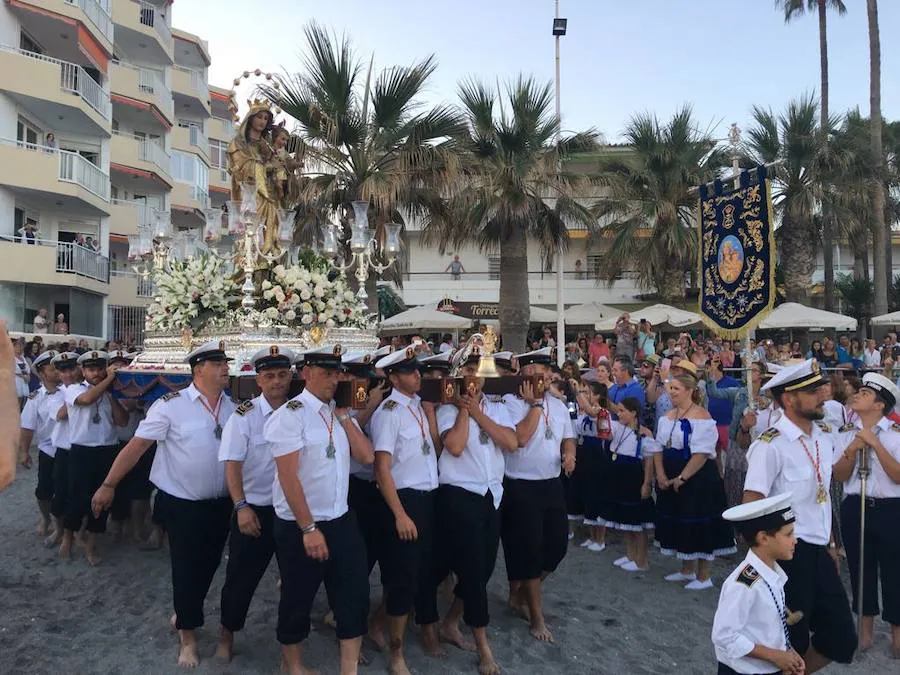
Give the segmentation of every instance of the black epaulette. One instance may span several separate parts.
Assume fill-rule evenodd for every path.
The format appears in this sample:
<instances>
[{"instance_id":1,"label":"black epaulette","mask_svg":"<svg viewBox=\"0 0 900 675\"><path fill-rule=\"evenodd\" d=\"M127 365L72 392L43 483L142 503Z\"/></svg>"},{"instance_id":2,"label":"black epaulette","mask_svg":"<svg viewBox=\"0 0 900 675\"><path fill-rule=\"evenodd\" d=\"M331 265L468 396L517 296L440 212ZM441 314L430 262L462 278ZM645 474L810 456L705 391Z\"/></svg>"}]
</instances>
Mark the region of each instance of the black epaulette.
<instances>
[{"instance_id":1,"label":"black epaulette","mask_svg":"<svg viewBox=\"0 0 900 675\"><path fill-rule=\"evenodd\" d=\"M759 573L751 564L747 564L741 571L736 580L739 583L746 585L747 587L751 587L759 578Z\"/></svg>"},{"instance_id":2,"label":"black epaulette","mask_svg":"<svg viewBox=\"0 0 900 675\"><path fill-rule=\"evenodd\" d=\"M891 430L895 432L900 432L900 424L897 423L893 423L891 427Z\"/></svg>"},{"instance_id":3,"label":"black epaulette","mask_svg":"<svg viewBox=\"0 0 900 675\"><path fill-rule=\"evenodd\" d=\"M384 410L390 411L395 410L398 406L397 400L389 399L382 406Z\"/></svg>"},{"instance_id":4,"label":"black epaulette","mask_svg":"<svg viewBox=\"0 0 900 675\"><path fill-rule=\"evenodd\" d=\"M840 427L839 432L842 433L858 430L855 424L851 423L847 423Z\"/></svg>"},{"instance_id":5,"label":"black epaulette","mask_svg":"<svg viewBox=\"0 0 900 675\"><path fill-rule=\"evenodd\" d=\"M765 442L771 442L775 438L780 435L780 431L776 428L773 427L768 429L760 434L759 439Z\"/></svg>"},{"instance_id":6,"label":"black epaulette","mask_svg":"<svg viewBox=\"0 0 900 675\"><path fill-rule=\"evenodd\" d=\"M303 402L296 400L290 400L286 405L287 409L294 411L299 409L303 407Z\"/></svg>"},{"instance_id":7,"label":"black epaulette","mask_svg":"<svg viewBox=\"0 0 900 675\"><path fill-rule=\"evenodd\" d=\"M252 400L247 400L238 406L235 410L235 414L242 416L248 412L253 409L254 405Z\"/></svg>"},{"instance_id":8,"label":"black epaulette","mask_svg":"<svg viewBox=\"0 0 900 675\"><path fill-rule=\"evenodd\" d=\"M35 390L28 395L28 399L31 400L33 400L38 394L40 390Z\"/></svg>"},{"instance_id":9,"label":"black epaulette","mask_svg":"<svg viewBox=\"0 0 900 675\"><path fill-rule=\"evenodd\" d=\"M821 428L823 432L827 433L831 433L832 430L830 425L825 422L820 420L816 420L815 423Z\"/></svg>"},{"instance_id":10,"label":"black epaulette","mask_svg":"<svg viewBox=\"0 0 900 675\"><path fill-rule=\"evenodd\" d=\"M166 394L161 397L161 400L166 401L168 401L180 396L182 392L178 391L174 391Z\"/></svg>"}]
</instances>

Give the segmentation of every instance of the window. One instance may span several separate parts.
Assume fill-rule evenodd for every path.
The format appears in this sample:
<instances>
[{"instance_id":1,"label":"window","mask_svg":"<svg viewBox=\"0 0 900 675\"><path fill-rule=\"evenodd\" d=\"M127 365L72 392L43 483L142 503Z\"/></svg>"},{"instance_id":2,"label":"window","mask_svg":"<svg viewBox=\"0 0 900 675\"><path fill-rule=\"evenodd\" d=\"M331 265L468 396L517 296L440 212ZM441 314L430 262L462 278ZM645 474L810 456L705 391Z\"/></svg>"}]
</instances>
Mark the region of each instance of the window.
<instances>
[{"instance_id":1,"label":"window","mask_svg":"<svg viewBox=\"0 0 900 675\"><path fill-rule=\"evenodd\" d=\"M20 116L17 121L17 140L20 145L26 145L26 147L32 147L38 145L38 140L41 135L41 131L25 119Z\"/></svg>"},{"instance_id":2,"label":"window","mask_svg":"<svg viewBox=\"0 0 900 675\"><path fill-rule=\"evenodd\" d=\"M228 144L222 141L211 139L209 142L209 150L212 167L224 169L227 168L227 150Z\"/></svg>"},{"instance_id":3,"label":"window","mask_svg":"<svg viewBox=\"0 0 900 675\"><path fill-rule=\"evenodd\" d=\"M172 177L179 181L202 187L205 192L208 188L209 182L209 171L207 166L195 155L174 150L171 154L172 159L171 166Z\"/></svg>"},{"instance_id":4,"label":"window","mask_svg":"<svg viewBox=\"0 0 900 675\"><path fill-rule=\"evenodd\" d=\"M601 278L601 271L603 267L603 255L598 254L587 255L587 263L585 267L585 271L588 278Z\"/></svg>"},{"instance_id":5,"label":"window","mask_svg":"<svg viewBox=\"0 0 900 675\"><path fill-rule=\"evenodd\" d=\"M36 41L32 39L29 35L22 31L20 35L20 49L38 54L42 54L45 52Z\"/></svg>"},{"instance_id":6,"label":"window","mask_svg":"<svg viewBox=\"0 0 900 675\"><path fill-rule=\"evenodd\" d=\"M488 256L489 278L491 280L500 280L500 256Z\"/></svg>"}]
</instances>

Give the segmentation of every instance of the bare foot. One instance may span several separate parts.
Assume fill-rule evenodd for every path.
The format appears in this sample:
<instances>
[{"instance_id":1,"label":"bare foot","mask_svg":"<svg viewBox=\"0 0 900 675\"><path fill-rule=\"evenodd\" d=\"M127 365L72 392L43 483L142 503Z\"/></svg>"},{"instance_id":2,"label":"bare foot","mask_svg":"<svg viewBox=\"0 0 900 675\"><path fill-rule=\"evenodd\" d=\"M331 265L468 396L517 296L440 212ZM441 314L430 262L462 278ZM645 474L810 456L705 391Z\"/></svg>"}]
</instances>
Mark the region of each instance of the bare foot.
<instances>
[{"instance_id":1,"label":"bare foot","mask_svg":"<svg viewBox=\"0 0 900 675\"><path fill-rule=\"evenodd\" d=\"M199 664L199 658L195 641L188 643L182 643L179 653L178 661L178 665L183 668L188 669L196 668Z\"/></svg>"},{"instance_id":2,"label":"bare foot","mask_svg":"<svg viewBox=\"0 0 900 675\"><path fill-rule=\"evenodd\" d=\"M60 544L62 540L62 533L56 530L52 532L44 539L43 545L47 548L54 548Z\"/></svg>"},{"instance_id":3,"label":"bare foot","mask_svg":"<svg viewBox=\"0 0 900 675\"><path fill-rule=\"evenodd\" d=\"M478 671L480 675L500 675L501 671L499 665L493 660L493 656L488 658L479 660Z\"/></svg>"},{"instance_id":4,"label":"bare foot","mask_svg":"<svg viewBox=\"0 0 900 675\"><path fill-rule=\"evenodd\" d=\"M232 661L234 653L234 637L232 632L223 629L220 635L214 658L221 663L229 663Z\"/></svg>"},{"instance_id":5,"label":"bare foot","mask_svg":"<svg viewBox=\"0 0 900 675\"><path fill-rule=\"evenodd\" d=\"M62 537L59 550L59 558L66 560L72 560L72 547L73 541L71 535L67 534Z\"/></svg>"},{"instance_id":6,"label":"bare foot","mask_svg":"<svg viewBox=\"0 0 900 675\"><path fill-rule=\"evenodd\" d=\"M375 644L378 650L383 652L388 650L388 644L383 625L379 621L370 623L367 637Z\"/></svg>"},{"instance_id":7,"label":"bare foot","mask_svg":"<svg viewBox=\"0 0 900 675\"><path fill-rule=\"evenodd\" d=\"M442 624L439 632L440 640L444 642L452 645L466 652L476 652L476 646L474 642L468 639L463 635L458 626L454 626Z\"/></svg>"},{"instance_id":8,"label":"bare foot","mask_svg":"<svg viewBox=\"0 0 900 675\"><path fill-rule=\"evenodd\" d=\"M163 545L163 536L161 530L158 528L154 528L147 540L139 545L139 549L145 551L151 551L160 549Z\"/></svg>"},{"instance_id":9,"label":"bare foot","mask_svg":"<svg viewBox=\"0 0 900 675\"><path fill-rule=\"evenodd\" d=\"M447 653L440 643L440 634L438 628L435 624L424 626L422 631L423 649L426 655L432 658L447 658Z\"/></svg>"},{"instance_id":10,"label":"bare foot","mask_svg":"<svg viewBox=\"0 0 900 675\"><path fill-rule=\"evenodd\" d=\"M36 532L38 536L44 537L47 535L50 525L49 521L43 519L39 524Z\"/></svg>"},{"instance_id":11,"label":"bare foot","mask_svg":"<svg viewBox=\"0 0 900 675\"><path fill-rule=\"evenodd\" d=\"M859 650L863 652L867 651L873 647L874 641L874 635L871 633L864 632L861 640L859 646Z\"/></svg>"},{"instance_id":12,"label":"bare foot","mask_svg":"<svg viewBox=\"0 0 900 675\"><path fill-rule=\"evenodd\" d=\"M86 549L85 556L87 561L90 566L95 567L101 564L102 559L94 550L88 551Z\"/></svg>"},{"instance_id":13,"label":"bare foot","mask_svg":"<svg viewBox=\"0 0 900 675\"><path fill-rule=\"evenodd\" d=\"M400 654L391 657L388 667L388 671L389 675L411 675L404 658L402 654Z\"/></svg>"},{"instance_id":14,"label":"bare foot","mask_svg":"<svg viewBox=\"0 0 900 675\"><path fill-rule=\"evenodd\" d=\"M292 669L287 666L283 659L281 665L281 670L288 675L320 675L320 671L313 669L309 669L302 665Z\"/></svg>"},{"instance_id":15,"label":"bare foot","mask_svg":"<svg viewBox=\"0 0 900 675\"><path fill-rule=\"evenodd\" d=\"M511 614L530 622L530 613L526 602L519 600L511 599L508 603L508 608Z\"/></svg>"},{"instance_id":16,"label":"bare foot","mask_svg":"<svg viewBox=\"0 0 900 675\"><path fill-rule=\"evenodd\" d=\"M362 649L360 649L360 650L357 663L360 665L365 666L369 665L369 661L367 657L365 655Z\"/></svg>"},{"instance_id":17,"label":"bare foot","mask_svg":"<svg viewBox=\"0 0 900 675\"><path fill-rule=\"evenodd\" d=\"M537 640L540 641L552 643L554 642L553 636L546 626L543 620L532 623L530 630L531 635Z\"/></svg>"}]
</instances>

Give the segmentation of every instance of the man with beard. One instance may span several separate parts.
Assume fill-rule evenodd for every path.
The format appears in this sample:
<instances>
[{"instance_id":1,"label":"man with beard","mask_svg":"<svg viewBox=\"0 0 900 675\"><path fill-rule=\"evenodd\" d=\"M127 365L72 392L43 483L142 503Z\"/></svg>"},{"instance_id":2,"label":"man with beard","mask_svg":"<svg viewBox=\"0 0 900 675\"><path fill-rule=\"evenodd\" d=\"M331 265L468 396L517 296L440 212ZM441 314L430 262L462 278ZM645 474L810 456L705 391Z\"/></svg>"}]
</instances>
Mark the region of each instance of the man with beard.
<instances>
[{"instance_id":1,"label":"man with beard","mask_svg":"<svg viewBox=\"0 0 900 675\"><path fill-rule=\"evenodd\" d=\"M155 511L168 534L173 582L174 625L179 634L180 648L178 662L181 667L194 668L200 663L195 630L204 624L203 603L220 562L228 534L233 506L226 487L224 464L219 462L218 451L224 427L236 407L224 392L229 383L229 370L224 341L213 341L206 343L189 353L184 360L191 366L192 382L186 389L166 394L151 406L132 439L120 453L92 501L93 512L98 515L110 507L118 485L155 441L157 448L149 479L159 488Z\"/></svg>"},{"instance_id":2,"label":"man with beard","mask_svg":"<svg viewBox=\"0 0 900 675\"><path fill-rule=\"evenodd\" d=\"M747 454L748 467L743 502L748 502L787 492L791 493L796 522L797 545L793 559L781 563L789 578L785 589L787 608L803 614L789 629L791 646L804 658L807 673L815 672L831 662L850 663L858 645L850 606L838 572L839 561L832 533L832 513L830 490L832 467L842 456L841 448L835 449L838 438L824 421L824 385L828 383L815 360L811 359L794 366L784 368L761 388L761 392L770 391L783 410L783 416L751 445Z\"/></svg>"},{"instance_id":3,"label":"man with beard","mask_svg":"<svg viewBox=\"0 0 900 675\"><path fill-rule=\"evenodd\" d=\"M219 460L224 462L227 487L234 506L229 539L229 552L225 581L221 593L221 633L216 655L221 661L230 662L234 651L234 633L243 629L253 595L273 556L275 549L273 530L274 510L272 503L272 488L275 475L275 464L270 445L264 438L264 426L269 417L286 402L290 385L295 354L287 348L272 345L256 352L251 358L256 374L256 382L261 391L260 395L241 404L225 424L219 451Z\"/></svg>"},{"instance_id":4,"label":"man with beard","mask_svg":"<svg viewBox=\"0 0 900 675\"><path fill-rule=\"evenodd\" d=\"M91 566L101 563L96 547L96 535L106 531L106 514L93 514L91 510L91 497L101 485L114 460L118 448L116 427L127 424L128 413L110 392L119 364L108 365L108 356L105 352L87 351L78 358L86 382L65 388L65 396L71 445L69 470L70 474L71 500L66 518L65 529L73 532L79 530L85 520L85 556Z\"/></svg>"}]
</instances>

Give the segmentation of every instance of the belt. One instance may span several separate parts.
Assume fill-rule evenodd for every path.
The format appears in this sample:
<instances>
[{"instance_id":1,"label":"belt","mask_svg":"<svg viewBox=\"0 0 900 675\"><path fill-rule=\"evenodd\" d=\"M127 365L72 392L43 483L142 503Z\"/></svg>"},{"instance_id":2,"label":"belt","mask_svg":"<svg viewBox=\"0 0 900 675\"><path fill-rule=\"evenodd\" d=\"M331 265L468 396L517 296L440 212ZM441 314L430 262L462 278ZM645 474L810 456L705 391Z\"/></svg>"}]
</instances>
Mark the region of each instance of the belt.
<instances>
[{"instance_id":1,"label":"belt","mask_svg":"<svg viewBox=\"0 0 900 675\"><path fill-rule=\"evenodd\" d=\"M865 501L867 508L876 508L880 507L885 508L891 506L900 507L900 498L879 498L868 496L866 496ZM860 494L851 494L846 496L851 497L860 498Z\"/></svg>"}]
</instances>

